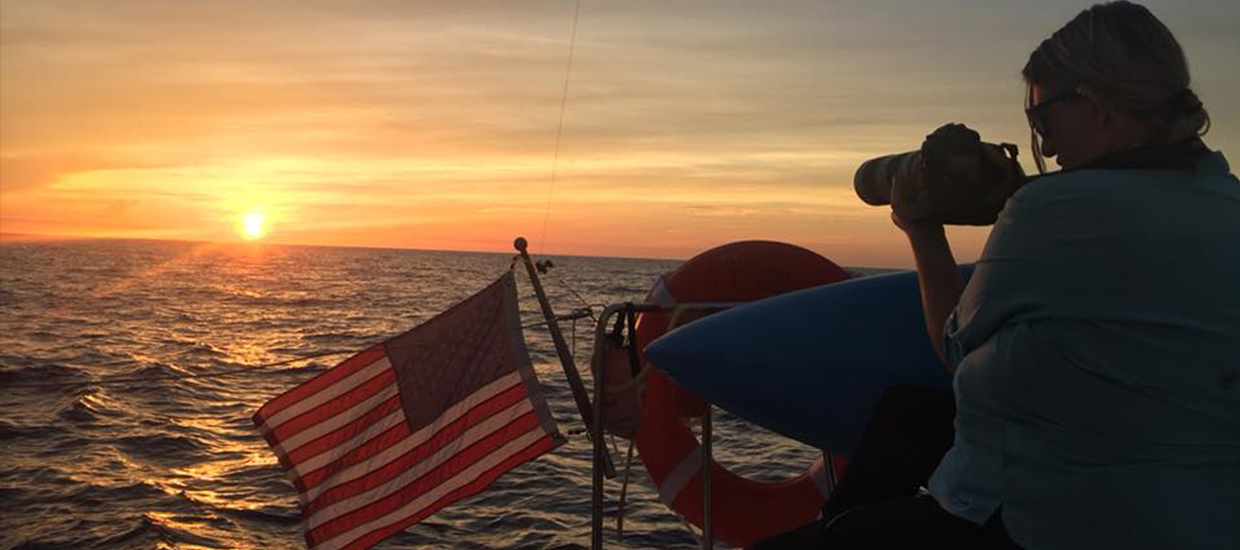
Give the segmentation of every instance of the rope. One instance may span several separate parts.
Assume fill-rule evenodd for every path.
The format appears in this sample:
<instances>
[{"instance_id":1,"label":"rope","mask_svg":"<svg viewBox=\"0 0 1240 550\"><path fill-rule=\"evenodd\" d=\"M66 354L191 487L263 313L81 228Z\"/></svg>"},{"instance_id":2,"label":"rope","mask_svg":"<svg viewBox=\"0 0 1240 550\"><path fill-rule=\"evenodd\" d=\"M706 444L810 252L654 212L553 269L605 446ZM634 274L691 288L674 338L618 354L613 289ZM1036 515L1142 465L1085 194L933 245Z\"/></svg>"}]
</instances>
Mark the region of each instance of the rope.
<instances>
[{"instance_id":1,"label":"rope","mask_svg":"<svg viewBox=\"0 0 1240 550\"><path fill-rule=\"evenodd\" d=\"M628 381L617 385L610 385L604 388L605 393L614 394L624 392L629 390L645 379L648 373L651 368L651 364L647 361L643 361L640 371ZM675 307L670 318L665 332L669 332L678 326L679 320L682 314L689 309L689 304L682 304Z\"/></svg>"},{"instance_id":2,"label":"rope","mask_svg":"<svg viewBox=\"0 0 1240 550\"><path fill-rule=\"evenodd\" d=\"M703 537L698 534L697 530L683 515L678 512L673 511L674 515L679 519L686 530L695 540L699 549L705 545Z\"/></svg>"},{"instance_id":3,"label":"rope","mask_svg":"<svg viewBox=\"0 0 1240 550\"><path fill-rule=\"evenodd\" d=\"M561 141L571 74L571 69L574 55L581 1L577 0L574 15L568 59L566 65L560 112L554 148L553 163L542 231L539 242L539 251L545 253L545 240L551 204L558 172L558 160L560 155Z\"/></svg>"},{"instance_id":4,"label":"rope","mask_svg":"<svg viewBox=\"0 0 1240 550\"><path fill-rule=\"evenodd\" d=\"M617 536L623 539L624 531L624 519L626 507L627 496L627 492L634 455L634 441L629 439L629 446L627 452L627 456L623 475L617 510Z\"/></svg>"}]
</instances>

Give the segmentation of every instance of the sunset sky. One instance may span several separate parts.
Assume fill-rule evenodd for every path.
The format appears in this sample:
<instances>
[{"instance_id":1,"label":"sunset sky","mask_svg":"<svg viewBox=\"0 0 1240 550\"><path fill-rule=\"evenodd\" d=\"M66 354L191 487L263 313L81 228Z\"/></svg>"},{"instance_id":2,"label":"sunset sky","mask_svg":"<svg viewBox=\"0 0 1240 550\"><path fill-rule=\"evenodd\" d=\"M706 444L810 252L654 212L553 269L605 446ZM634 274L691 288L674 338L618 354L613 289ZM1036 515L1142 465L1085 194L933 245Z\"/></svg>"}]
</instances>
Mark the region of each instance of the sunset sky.
<instances>
[{"instance_id":1,"label":"sunset sky","mask_svg":"<svg viewBox=\"0 0 1240 550\"><path fill-rule=\"evenodd\" d=\"M884 209L865 207L852 192L852 173L866 158L916 148L925 134L946 121L966 122L987 140L1015 142L1031 172L1020 69L1035 45L1089 4L1082 2L1020 0L763 2L582 0L555 181L552 175L576 1L340 1L3 0L0 4L0 232L241 242L254 215L263 215L265 242L465 250L508 251L515 236L528 236L535 252L677 258L729 241L756 238L781 240L811 248L846 265L908 266L912 258ZM1240 160L1240 1L1146 3L1181 39L1214 125L1206 142ZM956 230L958 260L974 259L986 230Z\"/></svg>"}]
</instances>

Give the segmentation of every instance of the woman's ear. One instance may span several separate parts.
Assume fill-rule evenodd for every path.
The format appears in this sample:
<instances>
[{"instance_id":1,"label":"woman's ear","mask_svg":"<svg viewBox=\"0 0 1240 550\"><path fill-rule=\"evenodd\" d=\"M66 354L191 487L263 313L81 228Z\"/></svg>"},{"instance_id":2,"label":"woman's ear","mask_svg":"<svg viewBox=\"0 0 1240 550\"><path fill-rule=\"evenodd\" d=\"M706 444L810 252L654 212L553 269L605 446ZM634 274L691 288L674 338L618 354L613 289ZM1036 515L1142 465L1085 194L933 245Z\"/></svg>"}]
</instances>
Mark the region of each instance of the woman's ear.
<instances>
[{"instance_id":1,"label":"woman's ear","mask_svg":"<svg viewBox=\"0 0 1240 550\"><path fill-rule=\"evenodd\" d=\"M1110 102L1095 89L1087 84L1076 88L1087 108L1086 115L1091 125L1097 128L1104 128L1114 123L1116 114Z\"/></svg>"},{"instance_id":2,"label":"woman's ear","mask_svg":"<svg viewBox=\"0 0 1240 550\"><path fill-rule=\"evenodd\" d=\"M1154 134L1154 130L1149 123L1143 121L1126 112L1117 109L1113 103L1091 86L1084 85L1076 88L1086 109L1078 114L1086 119L1090 127L1107 136L1113 150L1122 150L1147 143Z\"/></svg>"}]
</instances>

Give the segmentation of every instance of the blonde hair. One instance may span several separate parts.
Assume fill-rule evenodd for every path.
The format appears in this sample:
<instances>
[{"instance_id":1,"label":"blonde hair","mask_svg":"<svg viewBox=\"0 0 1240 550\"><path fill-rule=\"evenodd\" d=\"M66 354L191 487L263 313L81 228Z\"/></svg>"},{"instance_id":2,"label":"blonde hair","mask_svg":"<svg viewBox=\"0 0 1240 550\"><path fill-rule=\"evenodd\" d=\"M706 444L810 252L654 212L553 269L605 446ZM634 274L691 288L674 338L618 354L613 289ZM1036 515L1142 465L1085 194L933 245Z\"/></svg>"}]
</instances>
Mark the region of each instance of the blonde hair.
<instances>
[{"instance_id":1,"label":"blonde hair","mask_svg":"<svg viewBox=\"0 0 1240 550\"><path fill-rule=\"evenodd\" d=\"M1093 6L1083 11L1042 43L1032 52L1021 74L1030 88L1035 84L1057 90L1066 90L1088 84L1120 110L1135 115L1152 125L1155 143L1177 142L1204 135L1209 129L1210 119L1201 101L1191 87L1188 65L1180 45L1170 30L1145 7L1126 1L1117 1ZM1041 163L1035 135L1035 153Z\"/></svg>"}]
</instances>

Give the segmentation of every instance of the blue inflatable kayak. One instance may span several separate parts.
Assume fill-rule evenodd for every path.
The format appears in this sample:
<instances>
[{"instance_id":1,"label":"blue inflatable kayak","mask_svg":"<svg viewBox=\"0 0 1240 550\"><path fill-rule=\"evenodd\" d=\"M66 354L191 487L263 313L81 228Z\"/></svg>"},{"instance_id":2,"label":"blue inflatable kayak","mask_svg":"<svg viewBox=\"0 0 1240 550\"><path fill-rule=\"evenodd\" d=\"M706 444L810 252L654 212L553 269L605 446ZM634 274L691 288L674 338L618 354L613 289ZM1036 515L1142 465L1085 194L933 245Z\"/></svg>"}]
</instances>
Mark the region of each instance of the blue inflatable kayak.
<instances>
[{"instance_id":1,"label":"blue inflatable kayak","mask_svg":"<svg viewBox=\"0 0 1240 550\"><path fill-rule=\"evenodd\" d=\"M744 419L791 438L828 451L850 455L882 391L894 383L914 383L950 389L952 379L933 351L925 328L916 273L912 271L855 279L782 295L725 311L676 329L646 347L646 358L686 389ZM966 281L972 273L972 264L959 268Z\"/></svg>"}]
</instances>

